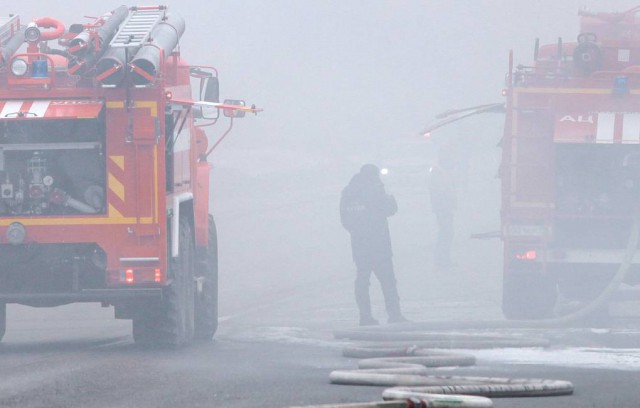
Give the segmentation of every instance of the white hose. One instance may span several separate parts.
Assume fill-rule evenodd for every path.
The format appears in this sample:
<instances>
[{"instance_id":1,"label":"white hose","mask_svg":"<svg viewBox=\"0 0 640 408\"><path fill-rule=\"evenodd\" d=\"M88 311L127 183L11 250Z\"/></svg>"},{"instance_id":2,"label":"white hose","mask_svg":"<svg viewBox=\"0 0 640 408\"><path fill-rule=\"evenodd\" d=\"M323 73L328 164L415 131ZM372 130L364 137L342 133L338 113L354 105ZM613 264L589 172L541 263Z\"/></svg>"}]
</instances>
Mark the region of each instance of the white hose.
<instances>
[{"instance_id":1,"label":"white hose","mask_svg":"<svg viewBox=\"0 0 640 408\"><path fill-rule=\"evenodd\" d=\"M383 392L383 398L387 400L396 400L410 398L423 398L425 394L463 394L498 398L513 397L527 397L556 396L572 394L573 386L571 382L559 380L537 379L523 379L480 377L461 377L457 376L443 377L432 376L431 381L437 385L412 387L397 387L388 389Z\"/></svg>"},{"instance_id":2,"label":"white hose","mask_svg":"<svg viewBox=\"0 0 640 408\"><path fill-rule=\"evenodd\" d=\"M385 356L360 360L358 364L359 370L337 370L330 373L330 382L335 384L395 387L383 391L383 399L400 399L415 398L436 403L438 407L489 407L493 406L488 397L517 397L567 395L573 393L573 384L567 381L540 379L516 379L489 377L443 376L430 375L427 367L466 366L475 364L475 356L414 348L404 348L404 356L400 356L400 349L391 350L376 348L370 349L366 352L366 356ZM453 399L442 399L441 394L450 395ZM345 354L352 355L350 349L346 349ZM464 394L468 397L461 398ZM359 352L364 348L358 348Z\"/></svg>"}]
</instances>

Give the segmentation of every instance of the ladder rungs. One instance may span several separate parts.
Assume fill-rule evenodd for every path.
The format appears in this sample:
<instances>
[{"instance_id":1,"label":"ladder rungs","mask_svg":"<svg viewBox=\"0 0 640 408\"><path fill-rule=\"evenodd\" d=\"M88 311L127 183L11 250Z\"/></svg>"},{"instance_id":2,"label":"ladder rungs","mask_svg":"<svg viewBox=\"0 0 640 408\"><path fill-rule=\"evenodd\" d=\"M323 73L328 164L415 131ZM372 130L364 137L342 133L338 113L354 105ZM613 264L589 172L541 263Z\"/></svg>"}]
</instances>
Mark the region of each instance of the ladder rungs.
<instances>
[{"instance_id":1,"label":"ladder rungs","mask_svg":"<svg viewBox=\"0 0 640 408\"><path fill-rule=\"evenodd\" d=\"M110 46L121 47L132 47L139 46L147 40L151 32L164 15L164 10L157 9L153 10L132 10L126 20L111 41Z\"/></svg>"}]
</instances>

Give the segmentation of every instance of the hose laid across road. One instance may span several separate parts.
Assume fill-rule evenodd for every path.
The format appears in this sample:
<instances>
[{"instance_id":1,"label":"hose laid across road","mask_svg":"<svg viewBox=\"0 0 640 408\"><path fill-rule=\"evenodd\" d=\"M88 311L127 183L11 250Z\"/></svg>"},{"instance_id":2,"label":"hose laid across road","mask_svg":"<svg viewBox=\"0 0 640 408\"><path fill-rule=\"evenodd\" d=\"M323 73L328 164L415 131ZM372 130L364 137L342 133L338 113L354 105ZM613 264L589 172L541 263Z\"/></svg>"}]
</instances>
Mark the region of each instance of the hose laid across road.
<instances>
[{"instance_id":1,"label":"hose laid across road","mask_svg":"<svg viewBox=\"0 0 640 408\"><path fill-rule=\"evenodd\" d=\"M425 406L442 408L457 407L465 408L476 407L493 407L490 397L522 397L565 395L573 393L573 384L567 381L540 379L518 379L469 376L446 376L430 375L428 368L437 367L466 366L475 365L475 357L471 355L431 350L417 347L379 348L358 347L348 347L343 350L343 355L354 358L367 357L359 361L357 370L337 370L330 374L330 383L350 385L370 385L392 387L383 392L383 399L388 400L398 400L415 399L425 402ZM405 333L400 337L408 338L409 333ZM536 344L533 339L530 344Z\"/></svg>"}]
</instances>

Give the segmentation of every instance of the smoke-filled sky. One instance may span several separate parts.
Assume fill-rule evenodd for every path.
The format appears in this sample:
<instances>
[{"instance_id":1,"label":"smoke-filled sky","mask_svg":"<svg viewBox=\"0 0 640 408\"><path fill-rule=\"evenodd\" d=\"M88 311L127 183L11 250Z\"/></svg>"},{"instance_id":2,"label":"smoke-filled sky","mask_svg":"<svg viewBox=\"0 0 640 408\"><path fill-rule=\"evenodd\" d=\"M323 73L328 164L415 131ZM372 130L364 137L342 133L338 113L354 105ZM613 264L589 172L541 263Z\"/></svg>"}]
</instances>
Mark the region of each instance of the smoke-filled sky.
<instances>
[{"instance_id":1,"label":"smoke-filled sky","mask_svg":"<svg viewBox=\"0 0 640 408\"><path fill-rule=\"evenodd\" d=\"M308 276L344 276L351 280L351 262L347 235L339 226L337 210L340 189L363 163L370 161L392 168L386 184L396 196L401 210L390 222L401 297L422 297L407 279L426 272L433 228L423 175L438 137L456 136L461 139L468 166L461 188L465 196L457 218L459 246L468 254L492 254L491 265L484 268L480 259L471 260L481 280L500 278L499 248L462 241L470 233L499 229L499 183L495 178L499 149L495 148L502 129L502 116L476 117L442 130L431 143L417 135L437 114L448 109L501 101L509 50L513 49L516 64L530 64L536 37L542 44L574 41L578 33L578 10L584 6L596 11L624 11L640 4L640 0L269 0L170 0L165 3L187 21L181 44L182 57L193 63L216 66L220 73L222 98L244 99L266 109L262 114L239 120L233 133L214 153L214 207L220 233L222 314L231 309L226 298L239 298L233 287L245 276L255 280L256 288L242 287L245 300L252 294L263 297L280 275L283 286L309 281ZM18 3L4 13L19 13L24 23L35 17L52 16L68 24L89 21L84 16L98 16L123 4L114 0L67 0L60 2L34 0ZM223 132L223 126L209 132L212 139Z\"/></svg>"}]
</instances>

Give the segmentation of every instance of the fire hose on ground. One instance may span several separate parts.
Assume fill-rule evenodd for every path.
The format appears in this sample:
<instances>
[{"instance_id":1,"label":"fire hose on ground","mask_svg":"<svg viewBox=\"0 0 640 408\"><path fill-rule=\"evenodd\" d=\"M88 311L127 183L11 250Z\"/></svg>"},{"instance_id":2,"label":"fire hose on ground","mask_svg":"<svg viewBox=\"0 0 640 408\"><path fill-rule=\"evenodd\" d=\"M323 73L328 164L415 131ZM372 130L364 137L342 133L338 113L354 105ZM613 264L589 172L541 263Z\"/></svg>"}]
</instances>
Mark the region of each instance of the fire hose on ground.
<instances>
[{"instance_id":1,"label":"fire hose on ground","mask_svg":"<svg viewBox=\"0 0 640 408\"><path fill-rule=\"evenodd\" d=\"M553 328L569 324L588 316L607 302L627 276L638 244L640 220L640 211L636 211L624 258L612 280L598 297L580 309L563 316L542 320L490 321L453 322L447 321L406 323L394 324L392 333L382 328L370 328L335 332L336 338L367 341L355 347L348 347L343 350L344 357L359 358L358 370L337 370L330 374L331 384L370 385L392 387L383 391L382 398L387 402L318 405L312 407L323 408L369 408L382 407L405 408L493 407L491 397L523 397L567 395L573 393L573 385L570 381L539 379L521 379L430 375L428 368L448 366L467 366L475 364L475 356L431 350L435 348L531 347L549 345L545 339L465 335L461 334L415 333L420 330L473 329Z\"/></svg>"},{"instance_id":2,"label":"fire hose on ground","mask_svg":"<svg viewBox=\"0 0 640 408\"><path fill-rule=\"evenodd\" d=\"M379 344L369 343L343 349L343 356L353 358L362 358L358 364L358 370L337 370L330 373L330 381L335 384L381 386L390 387L383 392L382 397L386 400L405 400L407 406L476 408L494 406L490 398L503 397L523 397L565 395L573 393L573 385L567 381L542 379L519 379L471 376L450 376L434 375L429 369L440 367L462 367L475 365L475 356L434 350L422 346L449 348L456 346L468 346L488 347L492 341L501 341L501 344L516 347L548 346L548 342L544 339L504 338L493 336L485 336L474 344L470 336L462 335L446 344L441 335L414 333L415 344L407 347L405 343L410 342L411 333L396 333L401 342L394 347L394 343L384 342Z\"/></svg>"}]
</instances>

